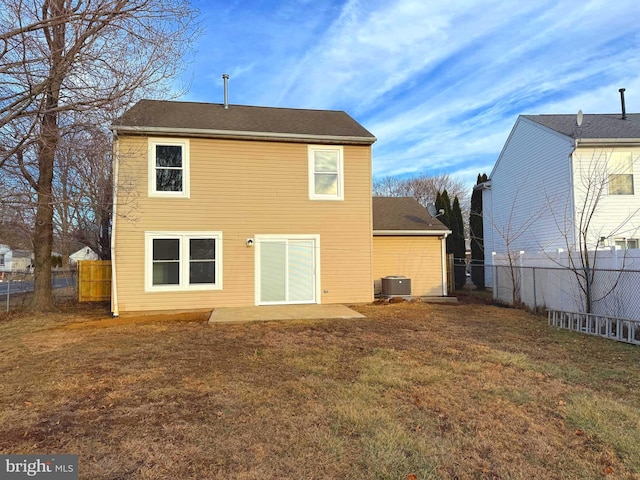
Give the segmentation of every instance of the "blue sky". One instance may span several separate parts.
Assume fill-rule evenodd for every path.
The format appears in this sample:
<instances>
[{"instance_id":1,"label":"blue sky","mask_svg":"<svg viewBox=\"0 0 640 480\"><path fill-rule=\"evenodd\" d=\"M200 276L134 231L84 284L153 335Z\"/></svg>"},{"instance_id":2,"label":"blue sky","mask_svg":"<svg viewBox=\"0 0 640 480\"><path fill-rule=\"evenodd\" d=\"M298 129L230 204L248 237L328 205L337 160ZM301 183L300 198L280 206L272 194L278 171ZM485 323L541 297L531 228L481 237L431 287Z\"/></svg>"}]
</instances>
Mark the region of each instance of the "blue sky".
<instances>
[{"instance_id":1,"label":"blue sky","mask_svg":"<svg viewBox=\"0 0 640 480\"><path fill-rule=\"evenodd\" d=\"M472 184L479 172L489 173L518 115L550 113L614 113L620 111L619 87L626 88L626 112L640 112L640 4L637 0L599 1L556 0L531 2L434 0L333 0L282 0L249 1L193 0L192 4L201 11L204 30L192 60L180 82L190 90L180 100L222 103L223 95L222 73L230 73L229 96L230 104L345 110L378 138L373 150L374 177L449 174Z\"/></svg>"}]
</instances>

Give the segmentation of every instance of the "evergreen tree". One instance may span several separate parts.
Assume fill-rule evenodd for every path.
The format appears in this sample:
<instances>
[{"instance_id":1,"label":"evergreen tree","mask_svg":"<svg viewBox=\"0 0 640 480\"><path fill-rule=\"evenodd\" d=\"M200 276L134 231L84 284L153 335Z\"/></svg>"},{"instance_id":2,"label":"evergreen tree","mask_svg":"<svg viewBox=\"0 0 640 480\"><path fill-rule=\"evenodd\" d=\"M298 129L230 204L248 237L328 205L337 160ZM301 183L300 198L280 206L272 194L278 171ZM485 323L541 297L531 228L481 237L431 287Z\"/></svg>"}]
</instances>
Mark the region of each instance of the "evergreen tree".
<instances>
[{"instance_id":1,"label":"evergreen tree","mask_svg":"<svg viewBox=\"0 0 640 480\"><path fill-rule=\"evenodd\" d=\"M469 221L471 241L471 279L478 290L485 290L484 263L483 213L482 196L482 191L478 189L474 189L471 199L471 205ZM487 181L488 179L486 174L478 175L477 186Z\"/></svg>"},{"instance_id":2,"label":"evergreen tree","mask_svg":"<svg viewBox=\"0 0 640 480\"><path fill-rule=\"evenodd\" d=\"M451 207L452 252L454 256L454 276L456 289L462 288L466 282L466 260L464 227L464 223L459 201L457 195L454 199L452 209Z\"/></svg>"},{"instance_id":3,"label":"evergreen tree","mask_svg":"<svg viewBox=\"0 0 640 480\"><path fill-rule=\"evenodd\" d=\"M443 191L437 193L435 205L438 212L442 211L444 213L437 218L449 229L453 231L452 229L451 214L451 205L449 197L446 189ZM446 240L446 250L447 254L453 253L453 248L452 237L453 236L449 235Z\"/></svg>"},{"instance_id":4,"label":"evergreen tree","mask_svg":"<svg viewBox=\"0 0 640 480\"><path fill-rule=\"evenodd\" d=\"M447 190L437 193L435 205L437 211L443 211L443 214L437 218L452 232L446 239L446 253L454 256L454 278L456 290L463 287L466 280L465 242L464 235L464 223L459 201L457 195L454 199L453 206L452 205Z\"/></svg>"}]
</instances>

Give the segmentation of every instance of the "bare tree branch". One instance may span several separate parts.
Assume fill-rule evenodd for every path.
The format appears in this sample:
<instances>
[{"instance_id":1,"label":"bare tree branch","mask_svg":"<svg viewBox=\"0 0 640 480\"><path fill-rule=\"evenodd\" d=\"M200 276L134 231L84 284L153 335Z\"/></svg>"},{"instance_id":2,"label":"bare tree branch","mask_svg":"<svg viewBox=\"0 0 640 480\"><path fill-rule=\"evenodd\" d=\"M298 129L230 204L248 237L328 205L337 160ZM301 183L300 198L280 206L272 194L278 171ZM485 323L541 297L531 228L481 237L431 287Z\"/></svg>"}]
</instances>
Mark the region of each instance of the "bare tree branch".
<instances>
[{"instance_id":1,"label":"bare tree branch","mask_svg":"<svg viewBox=\"0 0 640 480\"><path fill-rule=\"evenodd\" d=\"M66 165L60 158L66 135L84 121L81 116L100 118L97 124L104 124L141 96L153 97L170 91L172 80L183 65L182 60L198 30L193 9L188 0L0 0L1 38L0 71L4 81L0 85L0 168L13 170L25 179L36 199L34 238L36 277L35 283L34 308L45 309L51 306L50 270L54 227L69 232L72 221L78 223L76 206L83 202L70 199L69 194L85 195L74 189L65 190L65 186L72 186L76 169L56 169ZM67 155L68 160L81 160L80 155Z\"/></svg>"}]
</instances>

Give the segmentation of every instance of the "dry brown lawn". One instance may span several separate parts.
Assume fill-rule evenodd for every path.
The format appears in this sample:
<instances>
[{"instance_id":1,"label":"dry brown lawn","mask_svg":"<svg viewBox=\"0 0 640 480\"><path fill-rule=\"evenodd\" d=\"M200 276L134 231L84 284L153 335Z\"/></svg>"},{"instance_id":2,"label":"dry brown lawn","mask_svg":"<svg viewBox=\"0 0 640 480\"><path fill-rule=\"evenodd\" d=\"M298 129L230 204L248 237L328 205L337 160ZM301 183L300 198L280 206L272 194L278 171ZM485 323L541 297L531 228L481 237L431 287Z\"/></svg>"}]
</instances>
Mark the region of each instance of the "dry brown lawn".
<instances>
[{"instance_id":1,"label":"dry brown lawn","mask_svg":"<svg viewBox=\"0 0 640 480\"><path fill-rule=\"evenodd\" d=\"M515 310L477 304L456 305L396 304L355 306L367 319L278 322L210 326L197 314L178 320L155 318L142 322L109 321L105 311L97 307L70 307L65 311L44 315L16 313L0 318L0 453L78 453L81 479L540 479L640 479L640 350L636 347L549 328L545 318Z\"/></svg>"}]
</instances>

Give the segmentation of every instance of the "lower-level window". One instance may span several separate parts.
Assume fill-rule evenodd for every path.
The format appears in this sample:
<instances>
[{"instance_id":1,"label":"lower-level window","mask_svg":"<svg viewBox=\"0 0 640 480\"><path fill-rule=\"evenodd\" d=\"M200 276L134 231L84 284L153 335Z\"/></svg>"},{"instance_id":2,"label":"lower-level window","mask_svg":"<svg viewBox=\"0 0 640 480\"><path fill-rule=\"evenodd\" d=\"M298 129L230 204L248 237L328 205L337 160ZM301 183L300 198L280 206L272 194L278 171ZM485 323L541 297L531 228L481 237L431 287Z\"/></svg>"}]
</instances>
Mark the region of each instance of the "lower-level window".
<instances>
[{"instance_id":1,"label":"lower-level window","mask_svg":"<svg viewBox=\"0 0 640 480\"><path fill-rule=\"evenodd\" d=\"M628 249L637 249L638 247L638 240L636 239L631 239L623 238L619 239L617 237L615 240L615 244L616 248L625 250Z\"/></svg>"},{"instance_id":2,"label":"lower-level window","mask_svg":"<svg viewBox=\"0 0 640 480\"><path fill-rule=\"evenodd\" d=\"M222 236L221 232L146 232L145 236L146 278L146 290L151 291L181 290L222 289L221 274L221 248Z\"/></svg>"}]
</instances>

